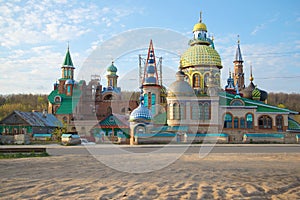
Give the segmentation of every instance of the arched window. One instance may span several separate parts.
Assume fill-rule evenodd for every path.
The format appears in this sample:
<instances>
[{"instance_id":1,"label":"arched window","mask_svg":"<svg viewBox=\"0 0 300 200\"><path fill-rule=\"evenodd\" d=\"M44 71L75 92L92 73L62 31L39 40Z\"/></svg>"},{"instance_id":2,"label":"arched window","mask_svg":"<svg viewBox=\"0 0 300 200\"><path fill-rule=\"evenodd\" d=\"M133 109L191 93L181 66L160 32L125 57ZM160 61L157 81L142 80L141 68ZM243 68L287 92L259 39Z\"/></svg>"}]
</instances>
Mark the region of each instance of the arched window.
<instances>
[{"instance_id":1,"label":"arched window","mask_svg":"<svg viewBox=\"0 0 300 200\"><path fill-rule=\"evenodd\" d=\"M180 119L180 105L176 103L174 103L173 106L173 119L178 120Z\"/></svg>"},{"instance_id":2,"label":"arched window","mask_svg":"<svg viewBox=\"0 0 300 200\"><path fill-rule=\"evenodd\" d=\"M238 117L235 117L234 120L234 127L235 129L239 128L239 121Z\"/></svg>"},{"instance_id":3,"label":"arched window","mask_svg":"<svg viewBox=\"0 0 300 200\"><path fill-rule=\"evenodd\" d=\"M210 115L210 107L209 103L204 103L204 120L209 120L211 118Z\"/></svg>"},{"instance_id":4,"label":"arched window","mask_svg":"<svg viewBox=\"0 0 300 200\"><path fill-rule=\"evenodd\" d=\"M198 120L199 112L198 114L199 110L199 106L198 108L197 103L196 105L195 103L191 105L191 116L192 120Z\"/></svg>"},{"instance_id":5,"label":"arched window","mask_svg":"<svg viewBox=\"0 0 300 200\"><path fill-rule=\"evenodd\" d=\"M173 104L170 103L168 106L167 112L168 116L168 119L172 119L170 120L174 119L173 110Z\"/></svg>"},{"instance_id":6,"label":"arched window","mask_svg":"<svg viewBox=\"0 0 300 200\"><path fill-rule=\"evenodd\" d=\"M246 124L248 129L252 129L253 127L253 115L249 113L249 114L246 115Z\"/></svg>"},{"instance_id":7,"label":"arched window","mask_svg":"<svg viewBox=\"0 0 300 200\"><path fill-rule=\"evenodd\" d=\"M109 106L107 109L107 116L112 114L112 108Z\"/></svg>"},{"instance_id":8,"label":"arched window","mask_svg":"<svg viewBox=\"0 0 300 200\"><path fill-rule=\"evenodd\" d=\"M272 118L267 115L262 115L264 116L259 117L258 121L258 125L260 129L271 129L272 127Z\"/></svg>"},{"instance_id":9,"label":"arched window","mask_svg":"<svg viewBox=\"0 0 300 200\"><path fill-rule=\"evenodd\" d=\"M180 118L178 119L185 119L185 105L186 104L182 103L180 105Z\"/></svg>"},{"instance_id":10,"label":"arched window","mask_svg":"<svg viewBox=\"0 0 300 200\"><path fill-rule=\"evenodd\" d=\"M225 113L224 120L224 128L232 128L232 115L228 113L226 115Z\"/></svg>"},{"instance_id":11,"label":"arched window","mask_svg":"<svg viewBox=\"0 0 300 200\"><path fill-rule=\"evenodd\" d=\"M200 75L198 74L194 74L193 77L193 87L200 87Z\"/></svg>"},{"instance_id":12,"label":"arched window","mask_svg":"<svg viewBox=\"0 0 300 200\"><path fill-rule=\"evenodd\" d=\"M68 119L65 115L63 118L63 122L66 123L67 123Z\"/></svg>"},{"instance_id":13,"label":"arched window","mask_svg":"<svg viewBox=\"0 0 300 200\"><path fill-rule=\"evenodd\" d=\"M242 117L240 119L240 127L241 129L245 128L245 119L246 118Z\"/></svg>"},{"instance_id":14,"label":"arched window","mask_svg":"<svg viewBox=\"0 0 300 200\"><path fill-rule=\"evenodd\" d=\"M276 118L276 124L277 130L278 132L282 132L283 130L283 116L281 115L277 115Z\"/></svg>"},{"instance_id":15,"label":"arched window","mask_svg":"<svg viewBox=\"0 0 300 200\"><path fill-rule=\"evenodd\" d=\"M199 120L204 120L204 113L203 110L204 112L204 107L202 103L199 103Z\"/></svg>"},{"instance_id":16,"label":"arched window","mask_svg":"<svg viewBox=\"0 0 300 200\"><path fill-rule=\"evenodd\" d=\"M148 94L144 94L144 103L145 107L148 107Z\"/></svg>"},{"instance_id":17,"label":"arched window","mask_svg":"<svg viewBox=\"0 0 300 200\"><path fill-rule=\"evenodd\" d=\"M208 84L209 74L210 73L206 73L204 76L204 87L206 88Z\"/></svg>"},{"instance_id":18,"label":"arched window","mask_svg":"<svg viewBox=\"0 0 300 200\"><path fill-rule=\"evenodd\" d=\"M113 95L111 94L109 94L105 96L104 99L105 100L113 100Z\"/></svg>"}]
</instances>

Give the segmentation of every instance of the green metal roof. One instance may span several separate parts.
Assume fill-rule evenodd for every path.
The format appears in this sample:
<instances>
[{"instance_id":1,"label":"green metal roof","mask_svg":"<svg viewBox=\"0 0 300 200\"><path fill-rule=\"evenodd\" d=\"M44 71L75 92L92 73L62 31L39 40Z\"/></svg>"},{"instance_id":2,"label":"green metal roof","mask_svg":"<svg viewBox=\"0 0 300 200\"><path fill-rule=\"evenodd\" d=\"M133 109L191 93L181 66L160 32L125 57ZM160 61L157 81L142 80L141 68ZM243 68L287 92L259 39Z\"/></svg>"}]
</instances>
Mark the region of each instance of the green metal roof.
<instances>
[{"instance_id":1,"label":"green metal roof","mask_svg":"<svg viewBox=\"0 0 300 200\"><path fill-rule=\"evenodd\" d=\"M256 107L257 112L265 112L284 113L298 113L288 109L282 108L281 108L267 104L264 103L260 101L251 100L246 98L239 98L245 103L245 107ZM225 92L220 92L222 93L219 93L220 98L219 102L220 106L230 106L230 102L234 99L235 95L230 94Z\"/></svg>"},{"instance_id":2,"label":"green metal roof","mask_svg":"<svg viewBox=\"0 0 300 200\"><path fill-rule=\"evenodd\" d=\"M288 118L288 129L291 130L300 130L300 124L295 120L291 118Z\"/></svg>"},{"instance_id":3,"label":"green metal roof","mask_svg":"<svg viewBox=\"0 0 300 200\"><path fill-rule=\"evenodd\" d=\"M115 114L112 114L101 121L99 122L99 126L104 127L111 127L115 126L120 127L128 127L129 129L129 123L125 123L128 121L124 119L118 119L122 117L121 115L118 115L118 117L115 116Z\"/></svg>"},{"instance_id":4,"label":"green metal roof","mask_svg":"<svg viewBox=\"0 0 300 200\"><path fill-rule=\"evenodd\" d=\"M78 88L74 87L73 90L73 95L71 96L66 96L68 95L58 93L58 89L52 91L48 97L49 102L53 104L60 104L60 106L57 111L56 114L71 114L77 105L80 99L82 91ZM56 95L61 97L61 102L56 103L55 100Z\"/></svg>"},{"instance_id":5,"label":"green metal roof","mask_svg":"<svg viewBox=\"0 0 300 200\"><path fill-rule=\"evenodd\" d=\"M69 47L68 47L66 55L64 61L63 66L72 66L73 68L73 64L69 50Z\"/></svg>"}]
</instances>

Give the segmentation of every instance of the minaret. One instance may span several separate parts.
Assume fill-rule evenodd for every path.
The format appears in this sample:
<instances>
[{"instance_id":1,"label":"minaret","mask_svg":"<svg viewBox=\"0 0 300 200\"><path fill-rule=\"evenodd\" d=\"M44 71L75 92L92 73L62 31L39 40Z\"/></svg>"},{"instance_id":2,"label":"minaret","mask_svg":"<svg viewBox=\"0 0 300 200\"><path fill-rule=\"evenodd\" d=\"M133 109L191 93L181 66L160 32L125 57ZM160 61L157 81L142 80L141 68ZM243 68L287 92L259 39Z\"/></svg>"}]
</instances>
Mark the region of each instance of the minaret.
<instances>
[{"instance_id":1,"label":"minaret","mask_svg":"<svg viewBox=\"0 0 300 200\"><path fill-rule=\"evenodd\" d=\"M65 58L63 64L61 68L62 70L62 78L65 79L69 79L73 80L74 72L74 68L70 53L69 48L69 44L68 46Z\"/></svg>"},{"instance_id":2,"label":"minaret","mask_svg":"<svg viewBox=\"0 0 300 200\"><path fill-rule=\"evenodd\" d=\"M161 85L159 85L157 67L156 68L156 63L154 49L152 40L150 40L150 44L149 45L147 59L145 64L143 82L142 80L142 85L144 92L144 105L150 110L151 110L153 116L154 116L159 113L159 109L157 109L156 105L161 103L160 100Z\"/></svg>"},{"instance_id":3,"label":"minaret","mask_svg":"<svg viewBox=\"0 0 300 200\"><path fill-rule=\"evenodd\" d=\"M233 61L234 65L234 84L236 85L238 82L239 91L240 91L245 88L244 76L243 67L243 61L241 52L240 48L240 44L239 35L238 38L238 43L235 56L235 60Z\"/></svg>"},{"instance_id":4,"label":"minaret","mask_svg":"<svg viewBox=\"0 0 300 200\"><path fill-rule=\"evenodd\" d=\"M60 94L65 93L69 96L72 96L72 92L74 83L75 83L74 78L74 70L75 68L72 61L69 48L69 44L68 46L64 61L61 68L62 72L62 76L59 80L58 89Z\"/></svg>"}]
</instances>

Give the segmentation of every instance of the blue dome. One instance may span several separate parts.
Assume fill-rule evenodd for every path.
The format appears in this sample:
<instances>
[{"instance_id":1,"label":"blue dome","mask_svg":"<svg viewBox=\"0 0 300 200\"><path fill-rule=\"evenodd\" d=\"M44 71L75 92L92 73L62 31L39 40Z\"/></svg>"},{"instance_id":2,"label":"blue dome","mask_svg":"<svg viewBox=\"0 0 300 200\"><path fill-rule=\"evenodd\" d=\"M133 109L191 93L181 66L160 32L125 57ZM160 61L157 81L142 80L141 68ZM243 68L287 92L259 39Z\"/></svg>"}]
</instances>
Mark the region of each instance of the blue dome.
<instances>
[{"instance_id":1,"label":"blue dome","mask_svg":"<svg viewBox=\"0 0 300 200\"><path fill-rule=\"evenodd\" d=\"M150 77L146 78L145 84L156 84L156 78L154 77Z\"/></svg>"},{"instance_id":2,"label":"blue dome","mask_svg":"<svg viewBox=\"0 0 300 200\"><path fill-rule=\"evenodd\" d=\"M72 86L74 84L74 80L70 79L69 79L65 81L65 85L71 84Z\"/></svg>"},{"instance_id":3,"label":"blue dome","mask_svg":"<svg viewBox=\"0 0 300 200\"><path fill-rule=\"evenodd\" d=\"M154 59L149 59L148 62L149 64L153 64L154 63Z\"/></svg>"},{"instance_id":4,"label":"blue dome","mask_svg":"<svg viewBox=\"0 0 300 200\"><path fill-rule=\"evenodd\" d=\"M154 66L151 65L147 67L147 73L154 74L155 73L155 69Z\"/></svg>"},{"instance_id":5,"label":"blue dome","mask_svg":"<svg viewBox=\"0 0 300 200\"><path fill-rule=\"evenodd\" d=\"M130 121L151 121L152 117L152 115L149 109L144 106L145 105L140 104L137 108L133 110L130 116L129 122Z\"/></svg>"}]
</instances>

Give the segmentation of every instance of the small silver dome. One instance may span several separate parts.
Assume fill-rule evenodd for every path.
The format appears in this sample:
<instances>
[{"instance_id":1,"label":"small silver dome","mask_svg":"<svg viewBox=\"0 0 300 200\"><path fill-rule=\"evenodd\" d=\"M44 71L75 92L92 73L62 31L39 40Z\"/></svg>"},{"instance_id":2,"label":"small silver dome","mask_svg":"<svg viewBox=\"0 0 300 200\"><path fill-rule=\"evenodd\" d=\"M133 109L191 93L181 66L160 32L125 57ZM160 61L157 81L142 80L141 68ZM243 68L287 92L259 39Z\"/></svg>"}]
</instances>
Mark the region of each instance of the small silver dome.
<instances>
[{"instance_id":1,"label":"small silver dome","mask_svg":"<svg viewBox=\"0 0 300 200\"><path fill-rule=\"evenodd\" d=\"M142 104L141 104L135 109L134 109L130 115L130 117L129 121L133 122L136 121L151 121L152 117L152 115L149 109Z\"/></svg>"},{"instance_id":2,"label":"small silver dome","mask_svg":"<svg viewBox=\"0 0 300 200\"><path fill-rule=\"evenodd\" d=\"M74 80L70 79L68 79L67 81L66 79L65 85L71 84L72 86L74 84Z\"/></svg>"}]
</instances>

